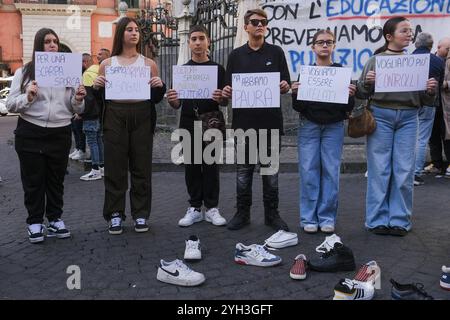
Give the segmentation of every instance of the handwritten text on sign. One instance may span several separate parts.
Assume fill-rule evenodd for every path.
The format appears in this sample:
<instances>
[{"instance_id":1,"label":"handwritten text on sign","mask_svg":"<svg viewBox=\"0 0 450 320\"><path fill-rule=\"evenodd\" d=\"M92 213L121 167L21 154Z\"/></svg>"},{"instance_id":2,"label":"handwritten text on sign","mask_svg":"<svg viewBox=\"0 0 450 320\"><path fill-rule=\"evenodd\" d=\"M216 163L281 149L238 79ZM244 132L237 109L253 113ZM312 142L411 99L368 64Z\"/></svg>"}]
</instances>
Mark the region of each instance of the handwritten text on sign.
<instances>
[{"instance_id":1,"label":"handwritten text on sign","mask_svg":"<svg viewBox=\"0 0 450 320\"><path fill-rule=\"evenodd\" d=\"M301 66L299 82L300 82L300 87L298 91L297 100L324 102L347 104L349 95L349 86L351 79L352 72L350 68L331 67L311 66Z\"/></svg>"},{"instance_id":2,"label":"handwritten text on sign","mask_svg":"<svg viewBox=\"0 0 450 320\"><path fill-rule=\"evenodd\" d=\"M39 86L44 87L72 87L77 88L82 82L81 78L82 72L82 55L78 53L42 52L35 52L35 78Z\"/></svg>"},{"instance_id":3,"label":"handwritten text on sign","mask_svg":"<svg viewBox=\"0 0 450 320\"><path fill-rule=\"evenodd\" d=\"M232 75L232 108L280 108L280 72L270 72L268 73L238 73Z\"/></svg>"},{"instance_id":4,"label":"handwritten text on sign","mask_svg":"<svg viewBox=\"0 0 450 320\"><path fill-rule=\"evenodd\" d=\"M179 99L211 99L213 92L217 89L218 79L218 66L177 66L173 65L173 89L177 91Z\"/></svg>"},{"instance_id":5,"label":"handwritten text on sign","mask_svg":"<svg viewBox=\"0 0 450 320\"><path fill-rule=\"evenodd\" d=\"M430 54L415 54L413 55L378 56L377 55L375 69L376 74L375 87L375 92L405 92L426 90L426 84L429 76L430 58Z\"/></svg>"},{"instance_id":6,"label":"handwritten text on sign","mask_svg":"<svg viewBox=\"0 0 450 320\"><path fill-rule=\"evenodd\" d=\"M105 95L106 99L121 100L144 100L150 99L150 85L149 83L151 76L150 66L107 66L105 69L106 80L105 89Z\"/></svg>"}]
</instances>

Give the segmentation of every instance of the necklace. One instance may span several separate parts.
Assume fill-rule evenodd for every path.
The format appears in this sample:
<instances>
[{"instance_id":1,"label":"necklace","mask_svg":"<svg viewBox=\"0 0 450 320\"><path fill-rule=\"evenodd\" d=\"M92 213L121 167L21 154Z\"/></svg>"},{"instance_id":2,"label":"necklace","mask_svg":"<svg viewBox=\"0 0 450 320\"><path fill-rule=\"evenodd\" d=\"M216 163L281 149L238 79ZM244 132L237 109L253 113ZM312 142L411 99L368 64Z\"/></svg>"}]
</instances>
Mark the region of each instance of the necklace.
<instances>
[{"instance_id":1,"label":"necklace","mask_svg":"<svg viewBox=\"0 0 450 320\"><path fill-rule=\"evenodd\" d=\"M405 51L403 50L395 50L388 48L385 50L390 51L396 53L402 53Z\"/></svg>"}]
</instances>

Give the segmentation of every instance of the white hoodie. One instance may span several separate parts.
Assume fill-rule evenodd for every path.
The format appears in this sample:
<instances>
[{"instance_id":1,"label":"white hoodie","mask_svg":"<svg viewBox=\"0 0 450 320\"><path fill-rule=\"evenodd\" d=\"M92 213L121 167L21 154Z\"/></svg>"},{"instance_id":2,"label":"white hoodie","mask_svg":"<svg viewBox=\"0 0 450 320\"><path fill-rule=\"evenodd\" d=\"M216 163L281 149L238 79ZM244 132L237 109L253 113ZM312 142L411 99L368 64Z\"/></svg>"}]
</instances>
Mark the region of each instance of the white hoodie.
<instances>
[{"instance_id":1,"label":"white hoodie","mask_svg":"<svg viewBox=\"0 0 450 320\"><path fill-rule=\"evenodd\" d=\"M38 82L38 93L32 102L28 102L26 93L21 93L20 86L22 79L22 67L15 72L10 92L6 102L6 106L9 112L15 113L19 113L23 119L33 124L43 127L55 128L70 125L73 114L76 113L81 114L84 110L84 100L78 103L75 99L75 88L60 88L40 87ZM26 87L31 84L29 82Z\"/></svg>"}]
</instances>

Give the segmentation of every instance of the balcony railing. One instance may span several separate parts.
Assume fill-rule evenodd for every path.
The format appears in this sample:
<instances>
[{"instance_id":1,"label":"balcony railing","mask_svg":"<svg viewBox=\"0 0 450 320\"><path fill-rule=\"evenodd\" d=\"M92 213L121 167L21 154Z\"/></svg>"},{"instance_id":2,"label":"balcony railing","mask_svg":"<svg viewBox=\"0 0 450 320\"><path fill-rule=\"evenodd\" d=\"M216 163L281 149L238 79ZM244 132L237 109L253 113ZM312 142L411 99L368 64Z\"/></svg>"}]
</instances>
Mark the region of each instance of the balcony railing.
<instances>
[{"instance_id":1,"label":"balcony railing","mask_svg":"<svg viewBox=\"0 0 450 320\"><path fill-rule=\"evenodd\" d=\"M95 5L97 4L97 0L15 0L14 3L33 4L52 4L71 5Z\"/></svg>"}]
</instances>

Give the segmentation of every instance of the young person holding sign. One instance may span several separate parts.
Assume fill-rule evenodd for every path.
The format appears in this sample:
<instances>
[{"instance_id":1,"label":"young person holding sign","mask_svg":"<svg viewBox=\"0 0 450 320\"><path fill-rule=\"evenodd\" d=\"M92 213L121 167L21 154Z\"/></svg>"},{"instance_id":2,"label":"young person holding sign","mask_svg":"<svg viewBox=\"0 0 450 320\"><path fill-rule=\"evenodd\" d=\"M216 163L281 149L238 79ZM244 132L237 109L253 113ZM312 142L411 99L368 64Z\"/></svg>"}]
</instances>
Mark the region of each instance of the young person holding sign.
<instances>
[{"instance_id":1,"label":"young person holding sign","mask_svg":"<svg viewBox=\"0 0 450 320\"><path fill-rule=\"evenodd\" d=\"M24 190L25 205L28 211L28 232L30 243L36 243L44 241L44 228L43 224L45 214L49 222L47 229L47 236L55 236L59 238L66 238L71 236L61 217L63 210L63 184L66 171L71 143L71 120L73 113L82 113L84 109L85 88L81 85L76 89L67 87L41 87L35 80L35 52L59 52L59 40L57 35L52 29L42 28L35 35L32 61L16 71L12 84L11 92L7 100L6 106L10 112L19 113L18 123L15 132L15 146L20 162L22 184Z\"/></svg>"},{"instance_id":2,"label":"young person holding sign","mask_svg":"<svg viewBox=\"0 0 450 320\"><path fill-rule=\"evenodd\" d=\"M356 91L356 86L350 83L350 78L348 78L348 103L344 104L333 102L327 102L315 101L297 100L298 91L303 89L301 83L295 81L292 85L292 92L293 108L300 113L298 136L299 171L300 181L300 203L301 225L306 233L316 233L319 226L321 231L327 233L334 232L338 206L339 180L340 168L344 134L344 124L343 120L347 118L354 105L354 95ZM318 70L322 70L322 74L332 74L332 69L325 69L325 67L342 67L342 65L332 61L332 54L335 47L335 36L330 30L320 30L313 37L312 49L317 57L314 66L319 66ZM316 91L325 92L328 82L330 89L332 82L341 80L327 76L318 77L317 72L305 79L308 83L318 78ZM321 96L326 99L332 93Z\"/></svg>"},{"instance_id":3,"label":"young person holding sign","mask_svg":"<svg viewBox=\"0 0 450 320\"><path fill-rule=\"evenodd\" d=\"M194 121L199 121L198 115L219 110L219 104L223 105L227 105L227 100L222 98L222 90L224 81L225 69L220 65L210 60L208 56L208 49L210 42L207 31L203 26L198 25L191 27L189 34L189 45L192 55L192 59L185 64L185 66L216 66L218 74L217 89L213 91L211 99L180 99L176 90L172 89L168 90L167 97L169 104L176 109L182 107L179 128L188 130L191 138L190 141L191 156L189 160L183 151L185 166L185 179L187 188L190 198L189 202L191 206L188 209L185 215L179 222L179 226L186 227L203 220L202 205L206 207L205 216L205 220L219 226L226 224L226 220L221 216L217 207L219 198L219 169L216 163L210 164L206 164L203 160L202 156L202 163L194 163L194 143L202 143L199 141L194 141ZM197 151L201 151L203 155L204 145Z\"/></svg>"},{"instance_id":4,"label":"young person holding sign","mask_svg":"<svg viewBox=\"0 0 450 320\"><path fill-rule=\"evenodd\" d=\"M226 74L226 85L223 90L223 96L228 99L233 98L232 83L233 74L244 73L261 73L262 79L265 73L280 73L279 93L283 94L289 91L290 76L283 50L279 47L265 42L264 36L267 29L267 14L261 9L248 10L244 16L244 28L249 37L248 43L232 51L228 59ZM240 107L233 109L233 129L239 129L246 130L253 129L257 131L257 140L261 141L260 129L268 130L268 137L283 130L283 124L281 108L268 107L249 108ZM231 230L241 229L250 223L250 208L252 204L252 183L255 164L250 164L249 158L255 158L257 154L250 154L250 150L255 149L249 143L245 143L245 164L237 164L237 212L227 226ZM288 230L288 226L281 218L278 212L278 172L271 174L263 175L263 189L265 224L270 226L277 230ZM268 142L264 150L271 154L271 146ZM278 97L278 101L272 101L279 106L280 102ZM256 149L260 149L259 145Z\"/></svg>"},{"instance_id":5,"label":"young person holding sign","mask_svg":"<svg viewBox=\"0 0 450 320\"><path fill-rule=\"evenodd\" d=\"M136 21L132 18L124 17L118 22L115 32L111 57L103 61L100 66L99 75L94 82L94 89L103 88L107 85L114 87L117 83L108 83L108 76L105 77L105 70L109 67L119 72L127 72L131 70L141 70L146 74L146 66L151 68L151 79L146 80L142 85L150 84L146 90L151 91L151 100L145 99L120 99L120 94L125 95L129 93L126 88L121 92L119 87L114 93L117 98L109 99L106 92L106 104L104 112L104 133L105 197L103 214L105 219L109 222L109 234L122 234L122 222L125 218L125 212L126 192L128 188L128 172L130 171L131 178L130 201L132 218L135 220L135 232L148 232L147 220L151 210L151 177L153 136L156 120L155 104L162 100L166 87L158 76L158 69L154 61L139 54L141 46L141 32ZM136 78L139 72L131 74ZM123 76L129 76L129 72Z\"/></svg>"},{"instance_id":6,"label":"young person holding sign","mask_svg":"<svg viewBox=\"0 0 450 320\"><path fill-rule=\"evenodd\" d=\"M377 75L376 70L377 57L397 57L403 55L405 48L409 46L412 40L413 32L409 20L403 17L394 17L386 21L383 28L383 34L386 42L366 64L358 82L358 91L365 97L372 97L372 107L377 126L375 132L367 137L367 156L368 174L366 204L366 228L376 234L388 234L400 236L405 236L412 227L411 219L413 200L413 190L415 155L418 120L418 108L423 105L432 105L437 87L437 81L431 77L421 91L386 92L375 92Z\"/></svg>"}]
</instances>

